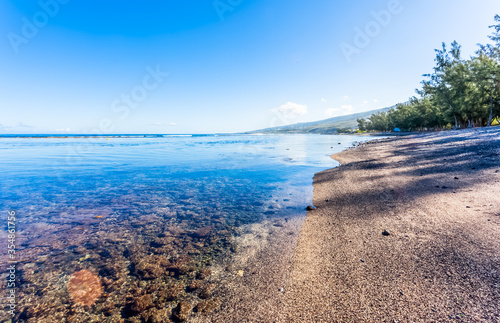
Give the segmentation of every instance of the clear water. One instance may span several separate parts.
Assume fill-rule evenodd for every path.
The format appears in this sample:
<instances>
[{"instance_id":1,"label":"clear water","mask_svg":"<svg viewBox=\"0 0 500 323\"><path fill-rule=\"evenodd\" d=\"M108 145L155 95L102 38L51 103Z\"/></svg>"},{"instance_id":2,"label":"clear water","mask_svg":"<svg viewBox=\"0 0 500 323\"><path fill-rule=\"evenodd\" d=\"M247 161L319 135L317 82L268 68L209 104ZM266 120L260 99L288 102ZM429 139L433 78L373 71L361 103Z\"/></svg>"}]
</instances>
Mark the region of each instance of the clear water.
<instances>
[{"instance_id":1,"label":"clear water","mask_svg":"<svg viewBox=\"0 0 500 323\"><path fill-rule=\"evenodd\" d=\"M373 139L368 137L308 135L212 135L206 136L122 137L0 138L0 172L1 194L0 210L6 215L9 210L16 210L16 251L18 288L16 318L20 321L65 318L74 315L82 320L98 322L106 317L134 318L146 311L129 299L133 290L142 295L152 295L148 309L163 308L166 303L193 296L185 286L196 280L204 280L206 266L230 255L235 246L231 237L236 227L270 218L303 215L305 208L312 200L312 178L315 172L339 165L329 155L353 146L357 142ZM102 294L85 307L68 291L68 282L74 273L85 269L95 274L102 282ZM159 297L164 290L168 291L182 283L181 292L173 297ZM7 222L3 216L5 223L0 242L3 250L7 250ZM6 252L0 256L3 278L8 259ZM46 304L44 308L34 309L34 304ZM75 310L82 305L83 311Z\"/></svg>"}]
</instances>

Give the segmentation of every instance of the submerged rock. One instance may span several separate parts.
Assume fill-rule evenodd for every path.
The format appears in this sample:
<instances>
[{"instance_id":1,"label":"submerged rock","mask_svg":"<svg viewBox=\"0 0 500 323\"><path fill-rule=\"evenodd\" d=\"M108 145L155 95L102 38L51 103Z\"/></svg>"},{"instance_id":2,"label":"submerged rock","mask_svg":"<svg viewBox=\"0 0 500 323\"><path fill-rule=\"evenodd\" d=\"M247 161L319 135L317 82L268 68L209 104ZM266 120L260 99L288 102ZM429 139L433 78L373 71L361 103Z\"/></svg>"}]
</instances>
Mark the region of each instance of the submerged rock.
<instances>
[{"instance_id":1,"label":"submerged rock","mask_svg":"<svg viewBox=\"0 0 500 323\"><path fill-rule=\"evenodd\" d=\"M187 291L190 292L194 291L201 288L202 286L202 282L199 280L193 280L187 287Z\"/></svg>"},{"instance_id":2,"label":"submerged rock","mask_svg":"<svg viewBox=\"0 0 500 323\"><path fill-rule=\"evenodd\" d=\"M200 270L197 275L198 278L203 280L204 279L211 275L211 270L206 268L205 268L201 270Z\"/></svg>"},{"instance_id":3,"label":"submerged rock","mask_svg":"<svg viewBox=\"0 0 500 323\"><path fill-rule=\"evenodd\" d=\"M148 294L145 295L140 297L135 298L130 307L131 310L135 313L141 313L152 306L152 303L151 296Z\"/></svg>"},{"instance_id":4,"label":"submerged rock","mask_svg":"<svg viewBox=\"0 0 500 323\"><path fill-rule=\"evenodd\" d=\"M205 238L209 236L214 230L214 226L206 226L197 230L194 234L195 237L200 238Z\"/></svg>"},{"instance_id":5,"label":"submerged rock","mask_svg":"<svg viewBox=\"0 0 500 323\"><path fill-rule=\"evenodd\" d=\"M316 209L316 208L310 205L309 204L306 208L307 211L311 211Z\"/></svg>"},{"instance_id":6,"label":"submerged rock","mask_svg":"<svg viewBox=\"0 0 500 323\"><path fill-rule=\"evenodd\" d=\"M221 304L219 299L218 298L214 298L210 300L203 300L199 302L196 306L194 310L199 313L208 313L213 311L218 308Z\"/></svg>"},{"instance_id":7,"label":"submerged rock","mask_svg":"<svg viewBox=\"0 0 500 323\"><path fill-rule=\"evenodd\" d=\"M187 320L189 316L189 314L191 310L191 306L188 302L184 301L181 301L175 309L173 315L175 319L182 322Z\"/></svg>"},{"instance_id":8,"label":"submerged rock","mask_svg":"<svg viewBox=\"0 0 500 323\"><path fill-rule=\"evenodd\" d=\"M200 292L199 297L203 299L207 299L211 297L215 286L214 284L208 284L202 288Z\"/></svg>"},{"instance_id":9,"label":"submerged rock","mask_svg":"<svg viewBox=\"0 0 500 323\"><path fill-rule=\"evenodd\" d=\"M172 301L176 300L178 296L184 289L184 285L180 283L175 283L177 284L171 284L165 289L160 292L159 292L158 296L168 301Z\"/></svg>"}]
</instances>

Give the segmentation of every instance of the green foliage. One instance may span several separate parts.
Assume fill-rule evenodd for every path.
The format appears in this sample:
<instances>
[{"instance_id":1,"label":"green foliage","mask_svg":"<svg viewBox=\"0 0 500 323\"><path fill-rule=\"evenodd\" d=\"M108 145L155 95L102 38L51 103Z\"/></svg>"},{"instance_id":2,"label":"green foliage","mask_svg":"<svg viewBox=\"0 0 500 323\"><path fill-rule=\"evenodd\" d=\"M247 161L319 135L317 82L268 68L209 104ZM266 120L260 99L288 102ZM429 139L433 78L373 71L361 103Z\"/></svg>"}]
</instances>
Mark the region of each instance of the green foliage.
<instances>
[{"instance_id":1,"label":"green foliage","mask_svg":"<svg viewBox=\"0 0 500 323\"><path fill-rule=\"evenodd\" d=\"M337 131L337 133L341 134L342 133L352 133L355 131L351 128L338 128Z\"/></svg>"},{"instance_id":2,"label":"green foliage","mask_svg":"<svg viewBox=\"0 0 500 323\"><path fill-rule=\"evenodd\" d=\"M357 119L358 125L358 129L361 131L367 131L367 124L365 119L363 118L359 119L359 118Z\"/></svg>"},{"instance_id":3,"label":"green foliage","mask_svg":"<svg viewBox=\"0 0 500 323\"><path fill-rule=\"evenodd\" d=\"M377 131L388 131L398 128L404 131L420 131L483 126L497 124L496 120L500 117L500 15L495 15L495 21L499 24L491 26L494 30L490 38L494 44L481 45L476 56L466 60L461 58L461 46L454 40L449 50L444 42L442 48L436 50L436 64L433 73L425 75L426 80L422 81L422 88L416 91L419 97L411 97L408 103L400 104L386 112L382 112L372 115L368 120L358 119L358 126L360 130Z\"/></svg>"},{"instance_id":4,"label":"green foliage","mask_svg":"<svg viewBox=\"0 0 500 323\"><path fill-rule=\"evenodd\" d=\"M369 121L366 126L367 130L372 131L388 131L389 127L388 120L388 112L379 112L369 117Z\"/></svg>"}]
</instances>

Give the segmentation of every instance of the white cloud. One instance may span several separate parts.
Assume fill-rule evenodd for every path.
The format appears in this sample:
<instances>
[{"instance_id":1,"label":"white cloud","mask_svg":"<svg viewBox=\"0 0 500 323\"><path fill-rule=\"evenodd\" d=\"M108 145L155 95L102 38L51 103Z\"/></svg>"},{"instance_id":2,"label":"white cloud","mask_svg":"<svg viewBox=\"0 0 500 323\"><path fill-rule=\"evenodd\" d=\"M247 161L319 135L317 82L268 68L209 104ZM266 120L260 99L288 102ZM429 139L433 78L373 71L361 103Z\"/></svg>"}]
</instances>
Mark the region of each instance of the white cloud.
<instances>
[{"instance_id":1,"label":"white cloud","mask_svg":"<svg viewBox=\"0 0 500 323\"><path fill-rule=\"evenodd\" d=\"M176 126L176 123L175 122L171 122L170 121L169 126Z\"/></svg>"},{"instance_id":2,"label":"white cloud","mask_svg":"<svg viewBox=\"0 0 500 323\"><path fill-rule=\"evenodd\" d=\"M366 100L362 102L364 103L362 104L368 104L370 102Z\"/></svg>"},{"instance_id":3,"label":"white cloud","mask_svg":"<svg viewBox=\"0 0 500 323\"><path fill-rule=\"evenodd\" d=\"M379 101L378 99L374 99L373 102L375 102L375 103Z\"/></svg>"},{"instance_id":4,"label":"white cloud","mask_svg":"<svg viewBox=\"0 0 500 323\"><path fill-rule=\"evenodd\" d=\"M272 116L270 122L270 126L277 126L292 123L297 117L302 116L308 113L308 109L306 105L303 105L291 102L288 102L277 108L271 109Z\"/></svg>"},{"instance_id":5,"label":"white cloud","mask_svg":"<svg viewBox=\"0 0 500 323\"><path fill-rule=\"evenodd\" d=\"M333 117L338 116L351 114L353 111L353 106L351 105L343 105L339 108L330 108L325 110L325 114L329 117Z\"/></svg>"},{"instance_id":6,"label":"white cloud","mask_svg":"<svg viewBox=\"0 0 500 323\"><path fill-rule=\"evenodd\" d=\"M325 103L328 102L325 98L321 98L321 101Z\"/></svg>"},{"instance_id":7,"label":"white cloud","mask_svg":"<svg viewBox=\"0 0 500 323\"><path fill-rule=\"evenodd\" d=\"M291 102L287 102L286 104L280 106L277 110L284 116L290 118L294 118L298 116L304 115L308 113L308 109L306 105L302 105L295 103Z\"/></svg>"}]
</instances>

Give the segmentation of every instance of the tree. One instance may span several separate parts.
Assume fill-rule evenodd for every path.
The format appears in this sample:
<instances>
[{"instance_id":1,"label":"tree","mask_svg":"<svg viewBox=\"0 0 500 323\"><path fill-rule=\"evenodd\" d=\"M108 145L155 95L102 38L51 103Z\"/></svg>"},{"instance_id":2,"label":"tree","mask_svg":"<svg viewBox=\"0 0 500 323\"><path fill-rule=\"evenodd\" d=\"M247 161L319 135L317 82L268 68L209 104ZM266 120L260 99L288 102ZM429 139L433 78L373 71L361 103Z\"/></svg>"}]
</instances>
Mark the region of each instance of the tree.
<instances>
[{"instance_id":1,"label":"tree","mask_svg":"<svg viewBox=\"0 0 500 323\"><path fill-rule=\"evenodd\" d=\"M496 14L494 19L499 24L489 26L489 28L491 28L495 30L491 33L493 34L487 37L494 42L494 44L490 44L484 45L479 44L480 48L478 51L478 54L482 53L485 54L490 57L495 58L498 60L500 59L500 15Z\"/></svg>"},{"instance_id":2,"label":"tree","mask_svg":"<svg viewBox=\"0 0 500 323\"><path fill-rule=\"evenodd\" d=\"M489 126L500 117L500 15L496 15L495 20L497 24L489 27L495 29L489 37L493 43L486 45L481 45L475 56L468 59L461 59L461 46L454 40L449 50L444 42L441 49L436 49L435 66L432 73L424 75L426 79L422 82L422 88L416 91L419 97L412 97L408 102L399 104L394 108L386 112L380 112L371 116L369 120L357 119L360 130L386 131L392 128L397 127L405 131L409 131L450 128L453 122L456 128L463 127Z\"/></svg>"},{"instance_id":3,"label":"tree","mask_svg":"<svg viewBox=\"0 0 500 323\"><path fill-rule=\"evenodd\" d=\"M474 78L478 85L480 90L483 94L483 98L488 96L489 102L489 107L488 126L491 125L494 116L497 117L500 115L499 108L500 80L500 15L496 15L495 20L498 24L489 27L494 29L492 35L488 36L495 44L481 45L480 43L480 49L476 52L478 57L472 59L472 66Z\"/></svg>"},{"instance_id":4,"label":"tree","mask_svg":"<svg viewBox=\"0 0 500 323\"><path fill-rule=\"evenodd\" d=\"M494 116L498 116L498 107L500 84L499 86L500 78L500 63L494 59L481 52L478 57L473 58L471 61L471 74L473 81L477 88L475 99L478 104L482 107L483 113L483 117L488 119L487 125L490 126Z\"/></svg>"},{"instance_id":5,"label":"tree","mask_svg":"<svg viewBox=\"0 0 500 323\"><path fill-rule=\"evenodd\" d=\"M369 117L369 121L368 130L383 131L388 131L389 127L388 121L387 112L379 112Z\"/></svg>"},{"instance_id":6,"label":"tree","mask_svg":"<svg viewBox=\"0 0 500 323\"><path fill-rule=\"evenodd\" d=\"M463 120L461 117L462 113L463 97L465 92L463 74L464 69L463 62L461 58L461 47L455 40L451 45L450 51L448 51L444 42L441 50L436 49L436 65L434 68L434 73L423 75L431 79L422 82L423 88L419 93L425 96L431 96L436 104L442 108L448 118L452 118L456 128L458 128L458 122Z\"/></svg>"},{"instance_id":7,"label":"tree","mask_svg":"<svg viewBox=\"0 0 500 323\"><path fill-rule=\"evenodd\" d=\"M362 131L367 131L367 123L365 119L363 118L359 119L357 119L358 125L359 130Z\"/></svg>"}]
</instances>

